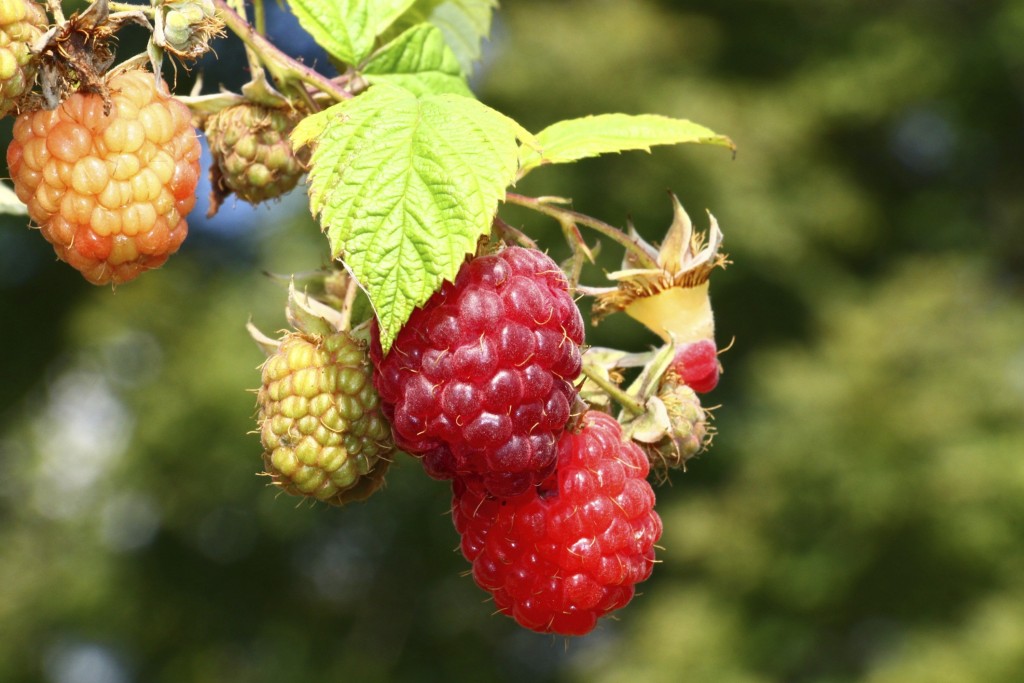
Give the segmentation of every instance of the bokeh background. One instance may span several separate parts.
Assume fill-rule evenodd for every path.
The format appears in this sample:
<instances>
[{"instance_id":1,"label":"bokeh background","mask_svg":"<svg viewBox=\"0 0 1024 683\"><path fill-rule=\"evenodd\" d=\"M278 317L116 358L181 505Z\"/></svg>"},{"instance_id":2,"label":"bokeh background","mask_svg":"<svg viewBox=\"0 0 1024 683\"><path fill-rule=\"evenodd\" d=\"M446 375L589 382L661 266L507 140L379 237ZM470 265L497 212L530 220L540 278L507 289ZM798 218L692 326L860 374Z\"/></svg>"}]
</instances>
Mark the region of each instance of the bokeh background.
<instances>
[{"instance_id":1,"label":"bokeh background","mask_svg":"<svg viewBox=\"0 0 1024 683\"><path fill-rule=\"evenodd\" d=\"M633 603L586 638L567 640L527 632L498 615L468 577L448 515L448 489L406 458L397 462L384 491L362 505L333 510L277 495L260 476L260 447L252 427L260 353L243 328L250 318L268 332L284 326L282 286L264 274L312 270L325 264L328 250L298 191L284 201L255 210L230 200L213 221L193 213L190 238L167 266L115 291L86 284L19 218L0 221L0 681L66 683L256 683L362 681L797 683L962 683L1019 681L1024 663L1024 3L1014 0L516 1L503 2L474 85L481 98L535 130L559 119L600 112L658 113L693 119L735 139L739 153L692 146L618 155L536 171L517 190L572 197L576 209L657 239L669 225L673 190L703 228L707 208L720 220L732 266L715 274L712 289L725 374L712 395L718 432L711 450L656 492L665 527L660 565ZM656 340L629 320L611 320L588 333L590 343L642 350ZM203 68L208 89L244 80L238 47L224 40ZM545 218L507 210L505 218L560 254L560 233ZM286 18L276 17L274 36L293 53L319 59ZM612 269L621 254L609 247L600 266ZM584 279L599 284L601 268L591 268ZM180 92L195 76L181 73Z\"/></svg>"}]
</instances>

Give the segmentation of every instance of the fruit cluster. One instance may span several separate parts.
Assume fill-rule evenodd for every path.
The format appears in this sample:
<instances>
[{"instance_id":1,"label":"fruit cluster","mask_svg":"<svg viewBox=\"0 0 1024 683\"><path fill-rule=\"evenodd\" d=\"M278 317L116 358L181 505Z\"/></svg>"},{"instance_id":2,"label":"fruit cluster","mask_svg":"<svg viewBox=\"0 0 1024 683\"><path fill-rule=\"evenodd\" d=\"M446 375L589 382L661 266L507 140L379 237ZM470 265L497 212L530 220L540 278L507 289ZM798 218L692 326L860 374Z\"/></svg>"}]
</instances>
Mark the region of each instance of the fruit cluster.
<instances>
[{"instance_id":1,"label":"fruit cluster","mask_svg":"<svg viewBox=\"0 0 1024 683\"><path fill-rule=\"evenodd\" d=\"M350 330L348 316L314 299L291 292L287 316L297 330L273 341L250 329L268 356L257 401L266 472L285 492L339 505L364 498L381 486L393 448L417 457L432 478L451 481L453 522L477 586L491 594L500 612L535 631L578 636L592 631L601 617L630 603L637 584L649 578L662 528L648 476L652 468L649 454L625 435L618 421L606 413L588 408L578 393L584 325L563 271L550 257L533 249L506 246L471 259L408 319L387 353L383 351L375 318ZM330 277L326 289L339 289Z\"/></svg>"},{"instance_id":2,"label":"fruit cluster","mask_svg":"<svg viewBox=\"0 0 1024 683\"><path fill-rule=\"evenodd\" d=\"M105 2L65 19L57 6L52 27L43 5L32 0L0 0L0 115L18 114L6 157L16 196L26 204L28 215L58 255L94 284L121 284L159 266L180 247L187 234L186 216L195 205L200 166L200 144L189 107L171 94L159 74L164 51L182 60L194 60L209 50L209 40L223 34L223 24L210 0L187 0L162 4L154 9L155 28L147 54L154 71L139 68L139 55L112 69L113 42L126 17L111 15ZM279 110L229 98L233 106L220 104L223 115L203 106L195 121L214 120L208 132L214 162L215 207L229 190L254 203L290 190L305 170L300 157L294 154L285 139L296 118Z\"/></svg>"},{"instance_id":3,"label":"fruit cluster","mask_svg":"<svg viewBox=\"0 0 1024 683\"><path fill-rule=\"evenodd\" d=\"M399 447L421 458L429 475L453 481L453 520L477 585L492 594L499 610L530 630L580 636L594 628L598 618L629 603L635 585L649 577L662 524L654 510L654 493L647 481L648 459L636 445L624 441L618 422L601 412L571 413L579 404L575 383L580 373L584 325L561 268L544 253L520 247L510 247L467 261L453 282L447 283L410 317L385 356L375 333L371 349L375 381Z\"/></svg>"}]
</instances>

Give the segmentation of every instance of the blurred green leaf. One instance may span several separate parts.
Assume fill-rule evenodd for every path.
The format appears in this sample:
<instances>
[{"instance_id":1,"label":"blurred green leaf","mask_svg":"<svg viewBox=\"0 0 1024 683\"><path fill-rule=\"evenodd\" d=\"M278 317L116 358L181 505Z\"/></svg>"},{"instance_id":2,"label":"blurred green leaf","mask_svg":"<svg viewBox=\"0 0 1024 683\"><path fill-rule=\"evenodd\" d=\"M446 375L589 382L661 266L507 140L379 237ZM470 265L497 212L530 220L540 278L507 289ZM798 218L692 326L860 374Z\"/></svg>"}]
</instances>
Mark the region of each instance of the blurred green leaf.
<instances>
[{"instance_id":1,"label":"blurred green leaf","mask_svg":"<svg viewBox=\"0 0 1024 683\"><path fill-rule=\"evenodd\" d=\"M521 176L542 165L568 163L589 157L632 150L650 151L651 146L687 143L718 145L735 151L735 145L728 137L717 134L705 127L686 120L657 115L602 114L557 122L537 133L536 137L539 149L524 147L521 153Z\"/></svg>"},{"instance_id":2,"label":"blurred green leaf","mask_svg":"<svg viewBox=\"0 0 1024 683\"><path fill-rule=\"evenodd\" d=\"M371 53L377 37L382 33L404 12L412 5L414 0L288 0L289 5L304 29L324 48L333 56L346 64L357 65Z\"/></svg>"},{"instance_id":3,"label":"blurred green leaf","mask_svg":"<svg viewBox=\"0 0 1024 683\"><path fill-rule=\"evenodd\" d=\"M399 22L414 25L423 22L429 22L441 30L447 43L460 63L462 72L466 74L472 73L474 64L481 56L481 41L489 35L494 12L498 5L498 0L417 0Z\"/></svg>"},{"instance_id":4,"label":"blurred green leaf","mask_svg":"<svg viewBox=\"0 0 1024 683\"><path fill-rule=\"evenodd\" d=\"M361 70L369 83L392 83L419 95L452 93L472 97L456 57L446 43L443 35L439 29L429 24L420 24L406 31L372 55Z\"/></svg>"}]
</instances>

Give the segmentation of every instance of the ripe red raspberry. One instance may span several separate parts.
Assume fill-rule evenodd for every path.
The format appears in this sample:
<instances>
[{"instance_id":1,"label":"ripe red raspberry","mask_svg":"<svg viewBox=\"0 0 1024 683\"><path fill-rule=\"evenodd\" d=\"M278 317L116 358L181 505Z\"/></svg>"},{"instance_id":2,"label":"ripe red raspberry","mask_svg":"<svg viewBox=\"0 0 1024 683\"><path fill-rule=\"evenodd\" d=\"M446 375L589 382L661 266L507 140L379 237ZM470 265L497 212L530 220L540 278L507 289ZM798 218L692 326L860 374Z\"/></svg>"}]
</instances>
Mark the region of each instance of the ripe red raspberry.
<instances>
[{"instance_id":1,"label":"ripe red raspberry","mask_svg":"<svg viewBox=\"0 0 1024 683\"><path fill-rule=\"evenodd\" d=\"M577 392L572 384L581 370L580 346L584 333L582 317L568 291L567 279L554 261L538 251L510 246L497 253L472 259L463 265L454 282L447 282L407 321L386 357L382 357L376 326L370 353L376 367L374 379L399 448L422 458L428 474L439 479L464 478L470 486L482 486L495 495L514 495L543 480L555 467L557 440L564 429Z\"/></svg>"},{"instance_id":2,"label":"ripe red raspberry","mask_svg":"<svg viewBox=\"0 0 1024 683\"><path fill-rule=\"evenodd\" d=\"M193 207L199 174L200 147L187 107L171 97L162 83L158 91L153 73L137 70L119 73L108 80L109 100L96 93L74 93L53 111L41 110L24 113L16 119L7 158L16 194L28 207L29 216L40 226L43 236L53 245L58 257L72 265L94 284L127 282L145 270L158 267L180 246L187 232L186 216Z\"/></svg>"},{"instance_id":3,"label":"ripe red raspberry","mask_svg":"<svg viewBox=\"0 0 1024 683\"><path fill-rule=\"evenodd\" d=\"M559 442L557 474L535 489L509 499L500 499L466 488L459 480L453 484L453 522L461 537L461 551L472 564L475 583L492 594L499 610L530 630L580 636L591 631L601 617L628 604L633 597L636 584L650 577L655 557L654 545L661 536L662 522L654 510L655 494L646 479L649 469L648 458L633 442L623 442L620 425L606 414L590 410L585 416L579 433L566 432Z\"/></svg>"},{"instance_id":4,"label":"ripe red raspberry","mask_svg":"<svg viewBox=\"0 0 1024 683\"><path fill-rule=\"evenodd\" d=\"M684 346L677 351L672 367L685 384L698 393L707 393L715 388L719 380L720 369L717 357L717 350L714 340L703 339Z\"/></svg>"}]
</instances>

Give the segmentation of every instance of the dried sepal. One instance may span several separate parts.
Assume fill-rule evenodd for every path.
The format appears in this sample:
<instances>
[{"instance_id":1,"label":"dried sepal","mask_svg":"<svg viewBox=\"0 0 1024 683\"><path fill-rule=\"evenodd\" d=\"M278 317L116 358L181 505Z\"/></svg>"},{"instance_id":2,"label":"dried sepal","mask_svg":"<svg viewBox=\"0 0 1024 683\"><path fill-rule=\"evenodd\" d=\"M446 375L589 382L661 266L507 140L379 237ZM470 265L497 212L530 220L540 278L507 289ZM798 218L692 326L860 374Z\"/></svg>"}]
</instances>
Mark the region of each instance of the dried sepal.
<instances>
[{"instance_id":1,"label":"dried sepal","mask_svg":"<svg viewBox=\"0 0 1024 683\"><path fill-rule=\"evenodd\" d=\"M676 343L683 344L701 339L712 339L714 335L714 321L708 291L710 272L727 264L726 256L719 251L723 240L723 235L714 216L709 213L710 227L706 234L695 232L691 221L677 197L672 195L674 218L659 250L641 238L630 225L630 234L640 248L657 264L656 268L640 267L640 257L627 251L622 269L608 274L608 278L618 283L615 287L599 291L592 310L595 324L611 312L624 311L667 341L674 337Z\"/></svg>"}]
</instances>

